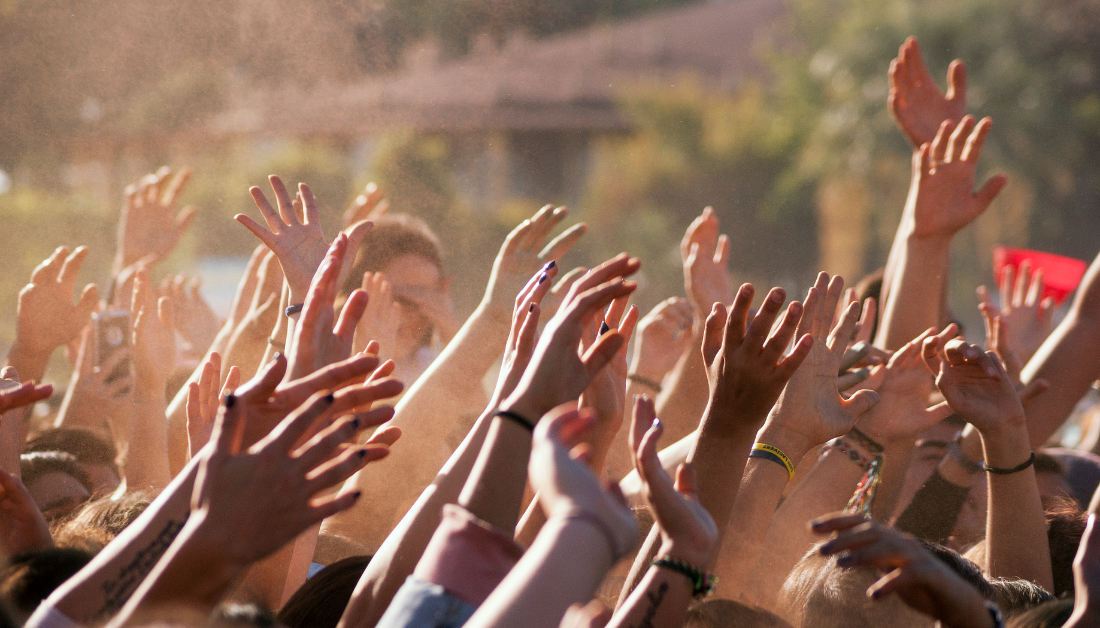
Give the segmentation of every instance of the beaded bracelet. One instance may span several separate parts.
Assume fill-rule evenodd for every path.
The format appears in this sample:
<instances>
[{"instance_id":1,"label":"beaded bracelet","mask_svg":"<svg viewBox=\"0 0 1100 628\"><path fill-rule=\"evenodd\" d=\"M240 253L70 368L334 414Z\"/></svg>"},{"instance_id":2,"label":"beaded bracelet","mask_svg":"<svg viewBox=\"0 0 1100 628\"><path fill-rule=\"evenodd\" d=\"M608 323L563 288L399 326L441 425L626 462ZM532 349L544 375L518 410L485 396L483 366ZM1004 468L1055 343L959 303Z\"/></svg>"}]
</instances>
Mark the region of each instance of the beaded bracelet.
<instances>
[{"instance_id":1,"label":"beaded bracelet","mask_svg":"<svg viewBox=\"0 0 1100 628\"><path fill-rule=\"evenodd\" d=\"M664 568L680 573L687 577L691 582L693 587L693 597L703 597L713 592L717 581L716 577L683 561L666 557L654 560L651 565L655 567Z\"/></svg>"},{"instance_id":2,"label":"beaded bracelet","mask_svg":"<svg viewBox=\"0 0 1100 628\"><path fill-rule=\"evenodd\" d=\"M864 456L861 450L841 437L837 437L830 441L826 446L822 453L822 458L829 449L836 450L843 454L865 472L874 461L874 458L869 459Z\"/></svg>"},{"instance_id":3,"label":"beaded bracelet","mask_svg":"<svg viewBox=\"0 0 1100 628\"><path fill-rule=\"evenodd\" d=\"M872 454L877 455L882 454L885 448L857 428L853 427L848 434L858 445L864 448Z\"/></svg>"}]
</instances>

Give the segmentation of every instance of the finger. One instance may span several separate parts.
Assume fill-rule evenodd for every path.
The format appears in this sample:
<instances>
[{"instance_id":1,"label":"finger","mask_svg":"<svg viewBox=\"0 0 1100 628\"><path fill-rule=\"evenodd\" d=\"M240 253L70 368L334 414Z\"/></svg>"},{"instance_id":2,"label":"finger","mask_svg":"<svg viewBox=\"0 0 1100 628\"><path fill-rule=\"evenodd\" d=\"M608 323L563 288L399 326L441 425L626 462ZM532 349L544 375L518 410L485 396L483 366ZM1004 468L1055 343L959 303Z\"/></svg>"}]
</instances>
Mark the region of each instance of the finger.
<instances>
[{"instance_id":1,"label":"finger","mask_svg":"<svg viewBox=\"0 0 1100 628\"><path fill-rule=\"evenodd\" d=\"M619 332L611 331L601 336L585 353L581 359L590 377L594 377L626 344L626 340Z\"/></svg>"},{"instance_id":2,"label":"finger","mask_svg":"<svg viewBox=\"0 0 1100 628\"><path fill-rule=\"evenodd\" d=\"M211 434L210 442L214 442L216 450L224 454L234 455L239 447L243 425L241 418L242 414L241 404L236 396L231 395L226 397L224 402L216 416L214 427Z\"/></svg>"},{"instance_id":3,"label":"finger","mask_svg":"<svg viewBox=\"0 0 1100 628\"><path fill-rule=\"evenodd\" d=\"M932 142L929 150L928 159L932 165L946 161L946 157L948 150L948 137L955 125L953 120L948 119L942 121Z\"/></svg>"},{"instance_id":4,"label":"finger","mask_svg":"<svg viewBox=\"0 0 1100 628\"><path fill-rule=\"evenodd\" d=\"M369 298L366 292L356 288L349 296L341 311L333 333L338 338L350 347L354 336L356 327L362 318L367 308Z\"/></svg>"},{"instance_id":5,"label":"finger","mask_svg":"<svg viewBox=\"0 0 1100 628\"><path fill-rule=\"evenodd\" d=\"M183 234L193 222L197 215L197 209L193 206L186 206L178 214L173 222L173 229L177 236L177 237Z\"/></svg>"},{"instance_id":6,"label":"finger","mask_svg":"<svg viewBox=\"0 0 1100 628\"><path fill-rule=\"evenodd\" d=\"M587 232L588 226L584 223L580 223L567 229L545 246L538 256L539 260L544 262L560 260Z\"/></svg>"},{"instance_id":7,"label":"finger","mask_svg":"<svg viewBox=\"0 0 1100 628\"><path fill-rule=\"evenodd\" d=\"M1050 381L1041 378L1033 381L1025 385L1020 391L1018 395L1022 405L1026 406L1030 402L1035 399L1050 388Z\"/></svg>"},{"instance_id":8,"label":"finger","mask_svg":"<svg viewBox=\"0 0 1100 628\"><path fill-rule=\"evenodd\" d=\"M981 120L969 135L961 154L961 159L970 162L976 162L979 158L986 139L993 123L990 118L986 117Z\"/></svg>"},{"instance_id":9,"label":"finger","mask_svg":"<svg viewBox=\"0 0 1100 628\"><path fill-rule=\"evenodd\" d=\"M378 430L368 438L365 444L370 445L382 445L391 446L398 441L402 434L402 430L396 426L388 426Z\"/></svg>"},{"instance_id":10,"label":"finger","mask_svg":"<svg viewBox=\"0 0 1100 628\"><path fill-rule=\"evenodd\" d=\"M572 286L566 298L566 302L576 300L577 296L598 286L605 285L615 278L623 278L634 274L640 267L640 259L628 257L624 252L590 270Z\"/></svg>"},{"instance_id":11,"label":"finger","mask_svg":"<svg viewBox=\"0 0 1100 628\"><path fill-rule=\"evenodd\" d=\"M966 67L963 61L956 59L949 65L948 72L948 88L946 94L947 100L951 101L966 102Z\"/></svg>"},{"instance_id":12,"label":"finger","mask_svg":"<svg viewBox=\"0 0 1100 628\"><path fill-rule=\"evenodd\" d=\"M945 157L945 162L953 162L961 159L963 150L969 136L974 128L975 121L973 116L968 115L963 117L959 124L954 129L950 136Z\"/></svg>"},{"instance_id":13,"label":"finger","mask_svg":"<svg viewBox=\"0 0 1100 628\"><path fill-rule=\"evenodd\" d=\"M839 391L846 392L867 380L871 374L871 368L865 367L839 375L837 379L837 387Z\"/></svg>"},{"instance_id":14,"label":"finger","mask_svg":"<svg viewBox=\"0 0 1100 628\"><path fill-rule=\"evenodd\" d=\"M319 523L325 519L351 508L361 496L361 491L356 490L351 492L341 493L332 498L315 502L309 509L309 513L306 518L307 525L303 528L308 528ZM384 458L389 450L379 450L383 453L376 454L377 459ZM372 459L365 462L372 462Z\"/></svg>"},{"instance_id":15,"label":"finger","mask_svg":"<svg viewBox=\"0 0 1100 628\"><path fill-rule=\"evenodd\" d=\"M354 224L350 227L344 230L347 237L347 251L358 252L362 243L365 238L374 227L374 223L368 220L364 220ZM351 261L354 262L354 255Z\"/></svg>"},{"instance_id":16,"label":"finger","mask_svg":"<svg viewBox=\"0 0 1100 628\"><path fill-rule=\"evenodd\" d=\"M775 286L766 296L763 303L751 322L745 335L744 340L749 347L756 348L762 348L767 340L772 329L776 318L785 300L785 291Z\"/></svg>"},{"instance_id":17,"label":"finger","mask_svg":"<svg viewBox=\"0 0 1100 628\"><path fill-rule=\"evenodd\" d=\"M39 285L56 282L64 261L69 252L66 246L60 246L51 255L51 256L42 262L32 271L31 282Z\"/></svg>"},{"instance_id":18,"label":"finger","mask_svg":"<svg viewBox=\"0 0 1100 628\"><path fill-rule=\"evenodd\" d=\"M842 402L845 413L850 417L858 417L872 408L879 402L879 395L874 391L864 389L858 391L848 399Z\"/></svg>"},{"instance_id":19,"label":"finger","mask_svg":"<svg viewBox=\"0 0 1100 628\"><path fill-rule=\"evenodd\" d=\"M862 301L862 309L854 338L858 342L862 342L869 343L873 341L872 335L875 329L877 310L877 302L875 298L869 297Z\"/></svg>"},{"instance_id":20,"label":"finger","mask_svg":"<svg viewBox=\"0 0 1100 628\"><path fill-rule=\"evenodd\" d=\"M291 458L303 474L307 474L312 470L328 461L340 450L341 446L356 440L360 431L365 428L357 418L352 418L337 420L314 435L304 444L297 448Z\"/></svg>"},{"instance_id":21,"label":"finger","mask_svg":"<svg viewBox=\"0 0 1100 628\"><path fill-rule=\"evenodd\" d=\"M293 208L293 200L281 178L276 175L269 175L268 179L277 200L277 204L280 218L285 225L298 225L300 222Z\"/></svg>"},{"instance_id":22,"label":"finger","mask_svg":"<svg viewBox=\"0 0 1100 628\"><path fill-rule=\"evenodd\" d=\"M725 351L731 351L742 344L746 334L749 314L755 290L751 284L746 283L740 287L729 310L725 326L723 346ZM774 310L772 316L774 320Z\"/></svg>"},{"instance_id":23,"label":"finger","mask_svg":"<svg viewBox=\"0 0 1100 628\"><path fill-rule=\"evenodd\" d=\"M1040 302L1044 287L1044 271L1040 268L1034 272L1025 298L1024 305L1031 307L1036 307Z\"/></svg>"},{"instance_id":24,"label":"finger","mask_svg":"<svg viewBox=\"0 0 1100 628\"><path fill-rule=\"evenodd\" d=\"M707 364L711 364L722 346L723 333L725 328L727 313L725 307L720 303L715 302L712 306L711 311L705 321L702 348L704 358Z\"/></svg>"},{"instance_id":25,"label":"finger","mask_svg":"<svg viewBox=\"0 0 1100 628\"><path fill-rule=\"evenodd\" d=\"M75 283L76 277L80 269L88 255L89 251L86 246L80 246L70 255L65 258L59 274L58 281L70 292Z\"/></svg>"},{"instance_id":26,"label":"finger","mask_svg":"<svg viewBox=\"0 0 1100 628\"><path fill-rule=\"evenodd\" d=\"M177 203L180 196L185 188L191 177L192 171L186 166L181 168L167 185L160 199L162 204L169 207L174 207Z\"/></svg>"},{"instance_id":27,"label":"finger","mask_svg":"<svg viewBox=\"0 0 1100 628\"><path fill-rule=\"evenodd\" d=\"M274 237L274 233L265 229L248 216L244 214L238 214L233 218L245 227L251 232L269 249L273 250L278 240Z\"/></svg>"},{"instance_id":28,"label":"finger","mask_svg":"<svg viewBox=\"0 0 1100 628\"><path fill-rule=\"evenodd\" d=\"M270 361L260 369L258 373L250 380L241 386L235 391L234 395L243 399L261 401L269 399L285 374L287 366L287 360L282 353L276 352ZM304 378L293 383L301 387L309 378ZM323 370L313 375L319 375ZM294 386L288 387L293 390Z\"/></svg>"},{"instance_id":29,"label":"finger","mask_svg":"<svg viewBox=\"0 0 1100 628\"><path fill-rule=\"evenodd\" d=\"M718 237L715 253L713 261L716 265L725 270L730 251L730 242L728 237L725 233Z\"/></svg>"},{"instance_id":30,"label":"finger","mask_svg":"<svg viewBox=\"0 0 1100 628\"><path fill-rule=\"evenodd\" d=\"M982 211L991 203L1007 183L1007 179L1004 175L998 174L989 179L975 195L975 201Z\"/></svg>"},{"instance_id":31,"label":"finger","mask_svg":"<svg viewBox=\"0 0 1100 628\"><path fill-rule=\"evenodd\" d=\"M562 207L555 208L553 205L544 205L530 220L532 227L527 236L524 247L530 249L541 248L545 239L556 225L564 218L567 211Z\"/></svg>"},{"instance_id":32,"label":"finger","mask_svg":"<svg viewBox=\"0 0 1100 628\"><path fill-rule=\"evenodd\" d=\"M839 512L822 516L812 520L809 524L812 531L817 534L826 534L848 530L867 522L869 520L864 515L856 513L844 512Z\"/></svg>"},{"instance_id":33,"label":"finger","mask_svg":"<svg viewBox=\"0 0 1100 628\"><path fill-rule=\"evenodd\" d=\"M401 381L394 379L383 379L366 384L344 388L337 392L333 412L339 414L354 411L366 411L374 402L395 397L404 389L404 385Z\"/></svg>"},{"instance_id":34,"label":"finger","mask_svg":"<svg viewBox=\"0 0 1100 628\"><path fill-rule=\"evenodd\" d=\"M255 204L260 211L271 232L276 234L281 233L285 225L276 211L270 204L262 190L256 186L252 186L249 190ZM236 220L240 221L239 216Z\"/></svg>"},{"instance_id":35,"label":"finger","mask_svg":"<svg viewBox=\"0 0 1100 628\"><path fill-rule=\"evenodd\" d=\"M791 342L803 311L802 303L794 301L789 304L779 325L765 343L764 348L764 356L768 362L773 362L779 359Z\"/></svg>"},{"instance_id":36,"label":"finger","mask_svg":"<svg viewBox=\"0 0 1100 628\"><path fill-rule=\"evenodd\" d=\"M304 224L320 224L319 206L309 186L305 183L299 183L299 194L302 199L304 212Z\"/></svg>"},{"instance_id":37,"label":"finger","mask_svg":"<svg viewBox=\"0 0 1100 628\"><path fill-rule=\"evenodd\" d=\"M293 446L309 432L311 427L325 414L329 411L335 401L335 397L333 393L326 391L318 391L295 410L275 428L273 432L257 446L262 448L268 444L277 448L281 451L290 452Z\"/></svg>"},{"instance_id":38,"label":"finger","mask_svg":"<svg viewBox=\"0 0 1100 628\"><path fill-rule=\"evenodd\" d=\"M847 346L848 340L851 336L856 324L859 311L859 304L853 303L848 308L842 315L840 319L836 324L829 336L826 345L838 360L840 359Z\"/></svg>"},{"instance_id":39,"label":"finger","mask_svg":"<svg viewBox=\"0 0 1100 628\"><path fill-rule=\"evenodd\" d=\"M652 400L646 395L635 395L631 424L631 430L628 436L628 442L632 452L637 460L643 437L656 418L655 406Z\"/></svg>"},{"instance_id":40,"label":"finger","mask_svg":"<svg viewBox=\"0 0 1100 628\"><path fill-rule=\"evenodd\" d=\"M1020 264L1012 296L1012 306L1015 308L1021 307L1025 304L1027 288L1031 278L1031 260L1025 260Z\"/></svg>"}]
</instances>

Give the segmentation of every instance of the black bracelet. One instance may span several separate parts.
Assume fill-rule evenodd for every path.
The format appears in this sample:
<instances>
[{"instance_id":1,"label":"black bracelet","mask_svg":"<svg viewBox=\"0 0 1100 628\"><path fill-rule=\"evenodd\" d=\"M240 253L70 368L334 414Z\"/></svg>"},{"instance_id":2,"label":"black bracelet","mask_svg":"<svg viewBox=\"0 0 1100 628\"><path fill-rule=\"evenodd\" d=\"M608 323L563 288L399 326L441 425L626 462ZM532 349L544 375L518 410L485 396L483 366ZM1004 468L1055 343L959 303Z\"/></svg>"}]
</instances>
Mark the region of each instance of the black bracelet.
<instances>
[{"instance_id":1,"label":"black bracelet","mask_svg":"<svg viewBox=\"0 0 1100 628\"><path fill-rule=\"evenodd\" d=\"M304 309L304 304L296 304L288 306L285 310L285 315L290 318L292 315L300 313Z\"/></svg>"},{"instance_id":2,"label":"black bracelet","mask_svg":"<svg viewBox=\"0 0 1100 628\"><path fill-rule=\"evenodd\" d=\"M691 565L686 562L670 558L661 558L653 561L651 565L655 567L670 569L684 575L691 581L693 588L693 597L699 597L705 596L714 591L717 578Z\"/></svg>"},{"instance_id":3,"label":"black bracelet","mask_svg":"<svg viewBox=\"0 0 1100 628\"><path fill-rule=\"evenodd\" d=\"M660 384L647 378L634 374L628 374L627 379L645 387L649 388L659 394L662 392L662 388Z\"/></svg>"},{"instance_id":4,"label":"black bracelet","mask_svg":"<svg viewBox=\"0 0 1100 628\"><path fill-rule=\"evenodd\" d=\"M505 411L497 411L496 416L512 420L513 421L524 427L533 433L535 428L535 424L519 414L511 411L503 410Z\"/></svg>"},{"instance_id":5,"label":"black bracelet","mask_svg":"<svg viewBox=\"0 0 1100 628\"><path fill-rule=\"evenodd\" d=\"M1033 451L1028 460L1025 462L1015 467L1007 469L990 467L984 462L981 463L981 467L985 472L1001 475L1006 475L1016 473L1024 470L1032 466L1035 461L1035 454Z\"/></svg>"}]
</instances>

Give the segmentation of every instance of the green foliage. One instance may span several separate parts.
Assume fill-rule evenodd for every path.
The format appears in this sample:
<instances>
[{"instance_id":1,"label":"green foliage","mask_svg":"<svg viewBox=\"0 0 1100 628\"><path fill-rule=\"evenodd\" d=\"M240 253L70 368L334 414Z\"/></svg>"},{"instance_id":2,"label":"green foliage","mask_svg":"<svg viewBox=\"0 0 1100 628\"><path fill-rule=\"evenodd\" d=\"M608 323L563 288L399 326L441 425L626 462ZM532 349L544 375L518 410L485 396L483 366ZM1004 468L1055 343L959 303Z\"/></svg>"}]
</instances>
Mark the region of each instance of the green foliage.
<instances>
[{"instance_id":1,"label":"green foliage","mask_svg":"<svg viewBox=\"0 0 1100 628\"><path fill-rule=\"evenodd\" d=\"M180 130L219 111L227 104L229 87L226 79L217 68L198 65L192 68L175 72L153 85L134 99L125 118L125 124L131 131L139 133L162 133L167 131Z\"/></svg>"}]
</instances>

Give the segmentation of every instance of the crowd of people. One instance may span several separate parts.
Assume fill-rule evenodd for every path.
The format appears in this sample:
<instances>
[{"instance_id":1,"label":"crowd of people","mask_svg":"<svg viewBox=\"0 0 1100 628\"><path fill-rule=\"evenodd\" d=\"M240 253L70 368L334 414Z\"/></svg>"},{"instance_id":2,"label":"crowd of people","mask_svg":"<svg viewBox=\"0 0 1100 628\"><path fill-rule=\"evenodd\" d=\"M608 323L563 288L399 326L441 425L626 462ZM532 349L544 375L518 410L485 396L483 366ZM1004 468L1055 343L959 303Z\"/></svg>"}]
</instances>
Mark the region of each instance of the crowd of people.
<instances>
[{"instance_id":1,"label":"crowd of people","mask_svg":"<svg viewBox=\"0 0 1100 628\"><path fill-rule=\"evenodd\" d=\"M453 311L441 240L420 220L391 208L373 185L346 211L344 229L332 239L321 232L318 202L305 182L290 190L277 175L250 191L257 211L235 217L258 241L224 322L184 276L153 284L151 272L176 246L195 213L176 209L190 173L163 169L126 190L110 287L75 285L87 248L59 248L37 267L18 299L17 331L0 380L0 625L47 628L81 626L489 627L743 627L942 626L957 628L1100 626L1100 459L1095 437L1062 447L1065 424L1092 431L1097 409L1079 407L1100 374L1100 256L1093 263L1056 328L1041 269L1024 262L976 300L987 326L965 335L946 300L952 238L986 210L1007 179L975 180L990 121L967 114L965 65L955 60L942 93L910 38L889 67L889 109L913 148L911 189L885 268L846 288L844 279L821 272L804 296L731 283L728 242L710 208L690 225L681 242L685 296L669 296L644 316L631 302L641 261L624 253L591 268L564 269L569 251L588 228L566 225L568 210L547 205L515 228L500 247L481 303L464 322ZM74 372L55 411L34 412L55 390L41 382L49 359L63 347Z\"/></svg>"}]
</instances>

